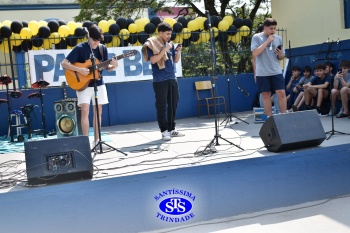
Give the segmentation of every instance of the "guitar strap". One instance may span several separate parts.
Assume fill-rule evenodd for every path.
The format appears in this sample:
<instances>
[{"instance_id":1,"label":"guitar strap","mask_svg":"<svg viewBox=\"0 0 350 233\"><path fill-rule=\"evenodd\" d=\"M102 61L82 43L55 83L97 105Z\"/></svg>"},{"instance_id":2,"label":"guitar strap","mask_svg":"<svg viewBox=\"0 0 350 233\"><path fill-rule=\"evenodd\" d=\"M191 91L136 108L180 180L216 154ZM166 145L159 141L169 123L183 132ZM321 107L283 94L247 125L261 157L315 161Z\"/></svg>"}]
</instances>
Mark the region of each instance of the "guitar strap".
<instances>
[{"instance_id":1,"label":"guitar strap","mask_svg":"<svg viewBox=\"0 0 350 233\"><path fill-rule=\"evenodd\" d=\"M99 44L99 51L102 59L100 60L103 61L104 59L103 52L103 48L102 44Z\"/></svg>"}]
</instances>

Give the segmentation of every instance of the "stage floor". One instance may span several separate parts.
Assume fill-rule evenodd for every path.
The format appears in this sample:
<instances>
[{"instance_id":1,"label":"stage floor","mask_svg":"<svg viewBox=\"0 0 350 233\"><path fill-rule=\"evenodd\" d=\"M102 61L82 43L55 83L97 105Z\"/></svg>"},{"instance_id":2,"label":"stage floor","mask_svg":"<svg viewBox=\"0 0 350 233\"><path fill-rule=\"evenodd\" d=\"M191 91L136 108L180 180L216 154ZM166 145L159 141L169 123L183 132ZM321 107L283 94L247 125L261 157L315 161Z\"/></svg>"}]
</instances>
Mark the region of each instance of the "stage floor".
<instances>
[{"instance_id":1,"label":"stage floor","mask_svg":"<svg viewBox=\"0 0 350 233\"><path fill-rule=\"evenodd\" d=\"M177 130L181 131L186 136L174 138L170 141L163 141L156 122L102 127L103 135L102 139L108 144L127 154L126 156L118 151L113 151L100 154L92 154L93 158L94 170L93 180L105 179L179 168L198 166L229 161L249 159L257 157L274 156L284 153L289 153L292 151L276 153L269 152L265 147L258 133L263 123L255 123L252 112L235 113L231 121L225 121L225 116L220 116L217 121L206 117L181 119L177 120ZM267 213L246 215L241 218L229 218L191 227L180 229L173 232L234 232L256 232L280 232L287 227L292 232L322 232L322 229L311 227L312 221L324 221L323 217L308 218L298 217L299 221L294 221L294 224L285 222L295 220L294 213L298 215L306 209L317 212L322 206L316 203L314 208L312 203L293 208L297 212L287 212L282 217L278 212L286 210L267 211ZM9 193L22 190L34 189L26 185L25 158L25 153L0 154L0 172L2 176L0 193ZM326 147L349 143L350 136L336 133L318 147ZM350 134L350 119L346 118L338 119L334 118L334 130ZM343 201L349 203L349 198L327 201L324 206L329 211L338 211L339 209L329 205L342 206ZM325 132L332 131L332 117L320 117ZM350 232L350 226L337 226L338 232ZM255 226L247 223L246 219L261 218ZM338 213L347 215L350 220L350 212L343 210ZM219 145L210 145L211 140L217 141ZM305 230L301 229L300 224L308 225ZM221 135L217 140L215 135ZM262 227L263 222L268 224ZM217 130L214 128L217 123ZM275 225L276 221L280 224Z\"/></svg>"}]
</instances>

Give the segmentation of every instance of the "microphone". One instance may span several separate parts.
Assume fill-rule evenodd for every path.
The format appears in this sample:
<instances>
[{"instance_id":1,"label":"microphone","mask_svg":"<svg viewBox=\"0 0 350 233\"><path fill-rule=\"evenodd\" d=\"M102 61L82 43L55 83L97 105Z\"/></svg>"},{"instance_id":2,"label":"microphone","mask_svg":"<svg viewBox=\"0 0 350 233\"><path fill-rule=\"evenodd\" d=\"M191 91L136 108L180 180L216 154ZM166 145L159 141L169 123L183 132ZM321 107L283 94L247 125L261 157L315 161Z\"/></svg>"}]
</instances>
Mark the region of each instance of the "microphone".
<instances>
[{"instance_id":1,"label":"microphone","mask_svg":"<svg viewBox=\"0 0 350 233\"><path fill-rule=\"evenodd\" d=\"M269 50L272 50L272 41L270 44Z\"/></svg>"}]
</instances>

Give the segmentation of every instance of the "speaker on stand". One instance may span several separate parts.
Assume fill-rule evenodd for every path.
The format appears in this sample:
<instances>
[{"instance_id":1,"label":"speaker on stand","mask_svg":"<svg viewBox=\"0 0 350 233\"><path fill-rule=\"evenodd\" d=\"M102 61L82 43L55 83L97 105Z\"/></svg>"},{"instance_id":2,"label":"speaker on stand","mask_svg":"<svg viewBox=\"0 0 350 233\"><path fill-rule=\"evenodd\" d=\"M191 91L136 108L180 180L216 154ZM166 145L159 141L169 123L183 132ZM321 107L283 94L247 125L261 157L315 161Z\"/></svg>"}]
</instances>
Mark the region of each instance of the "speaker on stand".
<instances>
[{"instance_id":1,"label":"speaker on stand","mask_svg":"<svg viewBox=\"0 0 350 233\"><path fill-rule=\"evenodd\" d=\"M73 98L57 101L54 102L55 117L56 121L56 126L57 138L82 135L81 125L80 120L80 113L81 115L80 109L77 104L77 100Z\"/></svg>"}]
</instances>

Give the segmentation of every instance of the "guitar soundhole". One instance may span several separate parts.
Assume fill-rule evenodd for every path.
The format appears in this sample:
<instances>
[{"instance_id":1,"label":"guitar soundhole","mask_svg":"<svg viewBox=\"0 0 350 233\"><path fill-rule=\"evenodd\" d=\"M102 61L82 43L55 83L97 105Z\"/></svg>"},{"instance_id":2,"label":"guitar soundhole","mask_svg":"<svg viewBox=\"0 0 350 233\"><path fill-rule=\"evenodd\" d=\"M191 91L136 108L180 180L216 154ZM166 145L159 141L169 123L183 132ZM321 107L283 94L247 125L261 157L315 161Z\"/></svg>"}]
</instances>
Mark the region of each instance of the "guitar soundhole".
<instances>
[{"instance_id":1,"label":"guitar soundhole","mask_svg":"<svg viewBox=\"0 0 350 233\"><path fill-rule=\"evenodd\" d=\"M80 79L77 71L74 72L76 78L79 83L80 81Z\"/></svg>"}]
</instances>

